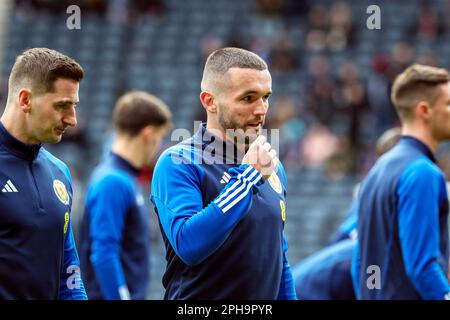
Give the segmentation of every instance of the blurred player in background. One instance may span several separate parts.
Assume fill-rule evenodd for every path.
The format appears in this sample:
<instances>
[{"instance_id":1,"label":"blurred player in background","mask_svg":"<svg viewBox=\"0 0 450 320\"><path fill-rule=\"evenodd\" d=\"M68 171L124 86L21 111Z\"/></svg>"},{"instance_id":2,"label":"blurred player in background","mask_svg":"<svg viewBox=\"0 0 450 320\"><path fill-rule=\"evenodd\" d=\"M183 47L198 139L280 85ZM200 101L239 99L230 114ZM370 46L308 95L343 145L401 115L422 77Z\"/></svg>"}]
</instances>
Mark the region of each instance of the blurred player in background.
<instances>
[{"instance_id":1,"label":"blurred player in background","mask_svg":"<svg viewBox=\"0 0 450 320\"><path fill-rule=\"evenodd\" d=\"M290 266L286 255L287 245L283 232L285 217L286 177L281 163L277 164L276 153L261 132L269 105L268 100L272 92L272 81L266 63L254 53L239 48L222 48L209 55L205 65L201 87L200 99L207 112L207 122L200 127L193 137L167 150L159 159L155 169L152 186L152 200L157 213L166 247L167 268L163 278L166 299L296 299L295 290Z\"/></svg>"},{"instance_id":2,"label":"blurred player in background","mask_svg":"<svg viewBox=\"0 0 450 320\"><path fill-rule=\"evenodd\" d=\"M293 271L297 295L300 300L355 300L355 295L351 275L351 267L354 248L356 244L357 235L356 228L358 216L357 211L356 195L350 207L348 216L339 228L339 229L331 238L330 245L316 252L304 260L296 266ZM376 148L376 155L379 157L391 149L397 143L401 136L401 128L391 128L383 133L377 141Z\"/></svg>"},{"instance_id":3,"label":"blurred player in background","mask_svg":"<svg viewBox=\"0 0 450 320\"><path fill-rule=\"evenodd\" d=\"M43 148L42 143L59 143L65 130L77 124L75 107L78 103L79 83L84 75L82 67L74 60L56 51L45 48L33 48L22 52L16 59L9 78L9 89L6 107L0 121L0 299L87 299L80 275L79 261L71 227L72 182L69 170L66 165Z\"/></svg>"},{"instance_id":4,"label":"blurred player in background","mask_svg":"<svg viewBox=\"0 0 450 320\"><path fill-rule=\"evenodd\" d=\"M106 159L96 168L91 177L86 196L85 207L81 230L81 259L86 290L90 299L113 299L118 300L145 299L149 280L149 257L150 251L149 216L138 181L138 176L142 168L151 163L163 138L169 130L171 119L171 113L167 105L158 98L145 92L135 91L124 94L117 102L113 116L115 133L111 151Z\"/></svg>"},{"instance_id":5,"label":"blurred player in background","mask_svg":"<svg viewBox=\"0 0 450 320\"><path fill-rule=\"evenodd\" d=\"M356 200L360 186L360 184L357 184L354 190L354 199L349 207L348 212L345 219L338 229L335 234L330 237L329 244L333 244L345 239L351 238L356 239L357 216L358 218L357 209L357 202ZM386 130L379 138L376 143L375 151L377 158L379 157L388 151L397 143L401 136L401 129L397 127Z\"/></svg>"},{"instance_id":6,"label":"blurred player in background","mask_svg":"<svg viewBox=\"0 0 450 320\"><path fill-rule=\"evenodd\" d=\"M450 138L450 98L449 75L446 70L417 64L408 68L395 79L390 96L402 123L402 137L395 147L378 160L363 182L358 196L358 239L352 266L352 275L357 297L361 299L449 299L450 286L447 279L448 263L448 201L445 177L438 167L434 155L441 142Z\"/></svg>"}]
</instances>

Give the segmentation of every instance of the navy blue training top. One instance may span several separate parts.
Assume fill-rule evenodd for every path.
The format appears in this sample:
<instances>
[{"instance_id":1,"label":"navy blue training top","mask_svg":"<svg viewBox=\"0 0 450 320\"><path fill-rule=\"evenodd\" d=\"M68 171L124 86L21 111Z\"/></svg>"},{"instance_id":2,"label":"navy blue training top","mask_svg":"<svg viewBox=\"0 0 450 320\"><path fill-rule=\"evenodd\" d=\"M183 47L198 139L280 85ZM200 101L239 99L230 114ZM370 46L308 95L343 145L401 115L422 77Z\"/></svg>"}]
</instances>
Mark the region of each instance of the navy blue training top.
<instances>
[{"instance_id":1,"label":"navy blue training top","mask_svg":"<svg viewBox=\"0 0 450 320\"><path fill-rule=\"evenodd\" d=\"M80 254L87 293L90 299L145 299L149 280L149 216L138 180L139 170L117 154L111 152L105 161L95 168L90 179L85 202L85 210L81 227Z\"/></svg>"},{"instance_id":2,"label":"navy blue training top","mask_svg":"<svg viewBox=\"0 0 450 320\"><path fill-rule=\"evenodd\" d=\"M314 253L302 261L292 269L295 282L297 297L301 300L355 300L354 290L351 275L351 265L352 257L356 240L350 239L346 239L323 248Z\"/></svg>"},{"instance_id":3,"label":"navy blue training top","mask_svg":"<svg viewBox=\"0 0 450 320\"><path fill-rule=\"evenodd\" d=\"M286 178L282 165L266 182L258 171L251 166L239 164L237 152L233 144L221 140L208 131L203 123L196 134L191 138L165 151L158 160L153 177L151 198L158 216L166 248L167 267L163 279L163 284L166 290L164 299L296 299L291 269L286 256L287 245L283 233L285 217Z\"/></svg>"},{"instance_id":4,"label":"navy blue training top","mask_svg":"<svg viewBox=\"0 0 450 320\"><path fill-rule=\"evenodd\" d=\"M0 122L0 299L70 299L79 300L87 298L80 276L79 261L71 227L72 182L68 167L39 145L27 145L14 138Z\"/></svg>"},{"instance_id":5,"label":"navy blue training top","mask_svg":"<svg viewBox=\"0 0 450 320\"><path fill-rule=\"evenodd\" d=\"M355 249L352 272L357 297L361 299L444 299L450 290L447 278L448 266L448 201L445 178L435 163L435 159L431 151L424 143L410 136L403 136L397 145L378 160L364 181L360 190L358 204L358 243Z\"/></svg>"}]
</instances>

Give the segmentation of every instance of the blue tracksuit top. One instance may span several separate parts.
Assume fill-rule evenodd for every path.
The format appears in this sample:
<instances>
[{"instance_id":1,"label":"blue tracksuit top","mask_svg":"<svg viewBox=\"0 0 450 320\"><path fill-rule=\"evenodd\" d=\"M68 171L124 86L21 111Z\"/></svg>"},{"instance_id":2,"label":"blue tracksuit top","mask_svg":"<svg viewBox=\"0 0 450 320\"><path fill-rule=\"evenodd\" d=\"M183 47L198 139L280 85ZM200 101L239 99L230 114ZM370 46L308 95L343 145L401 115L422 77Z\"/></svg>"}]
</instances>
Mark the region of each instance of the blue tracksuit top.
<instances>
[{"instance_id":1,"label":"blue tracksuit top","mask_svg":"<svg viewBox=\"0 0 450 320\"><path fill-rule=\"evenodd\" d=\"M127 286L131 299L145 299L149 280L149 216L138 180L139 170L117 154L111 152L105 161L96 167L92 174L87 191L85 206L81 229L80 248L80 255L87 294L90 299L112 299L116 300L125 298L119 288Z\"/></svg>"},{"instance_id":2,"label":"blue tracksuit top","mask_svg":"<svg viewBox=\"0 0 450 320\"><path fill-rule=\"evenodd\" d=\"M354 290L351 275L351 265L352 257L356 240L350 239L345 239L329 246L325 247L311 255L294 267L293 272L297 295L300 300L355 300Z\"/></svg>"},{"instance_id":3,"label":"blue tracksuit top","mask_svg":"<svg viewBox=\"0 0 450 320\"><path fill-rule=\"evenodd\" d=\"M343 240L356 238L357 234L356 227L357 229L357 221L358 217L357 210L357 202L355 198L351 203L346 216L344 220L341 224L336 232L330 237L329 241L329 245L334 244Z\"/></svg>"},{"instance_id":4,"label":"blue tracksuit top","mask_svg":"<svg viewBox=\"0 0 450 320\"><path fill-rule=\"evenodd\" d=\"M431 151L424 143L410 136L403 136L397 145L378 160L364 181L359 194L358 215L358 243L355 249L352 270L352 275L357 297L361 299L444 299L450 288L447 278L448 264L448 201L445 178L435 163L435 159ZM379 288L375 286L377 282L376 268L379 268Z\"/></svg>"},{"instance_id":5,"label":"blue tracksuit top","mask_svg":"<svg viewBox=\"0 0 450 320\"><path fill-rule=\"evenodd\" d=\"M80 276L79 261L71 227L72 183L69 171L65 164L53 156L40 145L27 145L14 138L0 122L0 288L0 299L70 299L79 300L87 298Z\"/></svg>"},{"instance_id":6,"label":"blue tracksuit top","mask_svg":"<svg viewBox=\"0 0 450 320\"><path fill-rule=\"evenodd\" d=\"M286 256L287 244L283 234L285 215L286 178L282 165L266 182L258 171L249 165L240 165L240 156L232 143L224 142L209 132L203 123L194 136L165 151L158 160L153 176L151 200L155 206L166 247L167 268L163 278L166 299L295 299L295 289L291 270Z\"/></svg>"}]
</instances>

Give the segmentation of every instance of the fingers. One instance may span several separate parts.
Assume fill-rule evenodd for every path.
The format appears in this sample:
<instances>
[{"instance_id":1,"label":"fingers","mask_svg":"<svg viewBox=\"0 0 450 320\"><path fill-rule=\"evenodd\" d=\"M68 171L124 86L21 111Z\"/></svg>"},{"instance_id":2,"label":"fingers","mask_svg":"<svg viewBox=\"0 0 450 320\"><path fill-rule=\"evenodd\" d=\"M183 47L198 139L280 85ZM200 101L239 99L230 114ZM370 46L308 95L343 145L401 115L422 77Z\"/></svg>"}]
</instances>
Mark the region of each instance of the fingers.
<instances>
[{"instance_id":1,"label":"fingers","mask_svg":"<svg viewBox=\"0 0 450 320\"><path fill-rule=\"evenodd\" d=\"M255 140L250 147L243 159L243 163L252 165L256 169L262 174L265 179L268 179L273 172L275 165L277 162L277 155L276 151L272 148L271 144L267 140L267 138L263 135L259 135Z\"/></svg>"},{"instance_id":2,"label":"fingers","mask_svg":"<svg viewBox=\"0 0 450 320\"><path fill-rule=\"evenodd\" d=\"M279 166L279 159L276 155L274 159L273 158L274 170L276 172L278 172Z\"/></svg>"},{"instance_id":3,"label":"fingers","mask_svg":"<svg viewBox=\"0 0 450 320\"><path fill-rule=\"evenodd\" d=\"M272 149L271 145L267 142L265 142L262 146L262 148L266 150L268 152Z\"/></svg>"},{"instance_id":4,"label":"fingers","mask_svg":"<svg viewBox=\"0 0 450 320\"><path fill-rule=\"evenodd\" d=\"M264 135L260 135L255 139L256 140L252 143L262 145L267 142L267 140L265 136Z\"/></svg>"},{"instance_id":5,"label":"fingers","mask_svg":"<svg viewBox=\"0 0 450 320\"><path fill-rule=\"evenodd\" d=\"M276 151L273 149L272 148L269 152L269 155L272 160L274 160L276 157Z\"/></svg>"},{"instance_id":6,"label":"fingers","mask_svg":"<svg viewBox=\"0 0 450 320\"><path fill-rule=\"evenodd\" d=\"M275 157L276 155L276 151L272 149L271 145L270 144L266 142L265 144L260 147L259 158L260 156L259 160L263 166L268 166L273 167L272 161Z\"/></svg>"}]
</instances>

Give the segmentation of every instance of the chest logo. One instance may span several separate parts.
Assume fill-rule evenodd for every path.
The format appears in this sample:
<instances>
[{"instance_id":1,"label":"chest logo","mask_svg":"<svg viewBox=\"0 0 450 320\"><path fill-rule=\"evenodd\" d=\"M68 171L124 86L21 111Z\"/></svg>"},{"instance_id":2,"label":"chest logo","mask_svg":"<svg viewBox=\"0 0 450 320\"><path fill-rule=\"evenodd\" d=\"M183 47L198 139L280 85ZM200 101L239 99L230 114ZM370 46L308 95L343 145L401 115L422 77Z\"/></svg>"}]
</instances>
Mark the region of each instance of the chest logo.
<instances>
[{"instance_id":1,"label":"chest logo","mask_svg":"<svg viewBox=\"0 0 450 320\"><path fill-rule=\"evenodd\" d=\"M63 204L68 205L69 205L69 196L66 188L64 184L64 183L59 180L55 179L53 182L53 188L55 193L57 197Z\"/></svg>"},{"instance_id":2,"label":"chest logo","mask_svg":"<svg viewBox=\"0 0 450 320\"><path fill-rule=\"evenodd\" d=\"M283 222L285 222L286 218L285 202L282 200L280 200L280 204L281 216Z\"/></svg>"},{"instance_id":3,"label":"chest logo","mask_svg":"<svg viewBox=\"0 0 450 320\"><path fill-rule=\"evenodd\" d=\"M68 228L69 218L69 214L67 211L64 216L64 236L66 233Z\"/></svg>"},{"instance_id":4,"label":"chest logo","mask_svg":"<svg viewBox=\"0 0 450 320\"><path fill-rule=\"evenodd\" d=\"M222 177L220 181L221 184L227 184L231 178L231 176L226 172L224 172Z\"/></svg>"},{"instance_id":5,"label":"chest logo","mask_svg":"<svg viewBox=\"0 0 450 320\"><path fill-rule=\"evenodd\" d=\"M282 192L282 187L280 179L279 179L277 174L275 172L269 177L268 181L270 185L277 193L281 194Z\"/></svg>"},{"instance_id":6,"label":"chest logo","mask_svg":"<svg viewBox=\"0 0 450 320\"><path fill-rule=\"evenodd\" d=\"M18 191L16 187L14 185L11 180L8 180L4 186L2 190L3 193L17 193Z\"/></svg>"}]
</instances>

